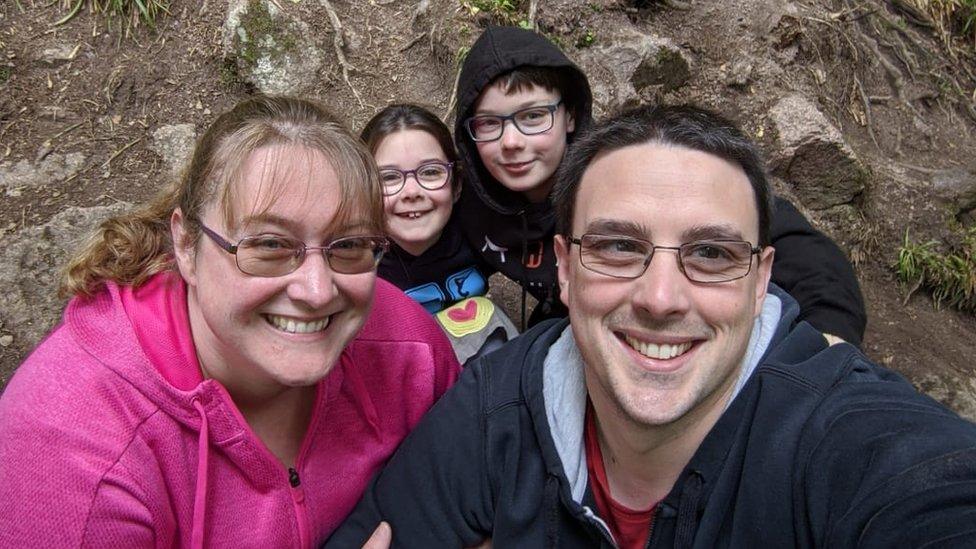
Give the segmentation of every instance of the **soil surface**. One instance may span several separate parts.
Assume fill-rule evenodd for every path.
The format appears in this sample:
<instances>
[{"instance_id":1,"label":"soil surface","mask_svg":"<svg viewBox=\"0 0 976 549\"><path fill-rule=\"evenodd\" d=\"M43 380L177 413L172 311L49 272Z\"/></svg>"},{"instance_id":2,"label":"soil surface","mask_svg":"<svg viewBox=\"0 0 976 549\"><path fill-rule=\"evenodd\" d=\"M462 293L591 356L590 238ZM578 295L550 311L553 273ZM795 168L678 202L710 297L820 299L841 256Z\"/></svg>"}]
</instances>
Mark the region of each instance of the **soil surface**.
<instances>
[{"instance_id":1,"label":"soil surface","mask_svg":"<svg viewBox=\"0 0 976 549\"><path fill-rule=\"evenodd\" d=\"M449 113L458 59L488 22L528 20L531 3L536 7L534 24L557 42L592 75L594 86L613 87L610 62L625 29L670 45L688 73L597 97L597 115L637 101L696 102L728 114L755 136L772 159L782 147L768 113L781 98L798 93L812 102L837 129L867 171L865 185L848 203L825 208L811 205L789 181L778 180L779 191L794 198L814 223L837 240L853 259L868 306L869 324L863 348L870 357L905 374L922 388L972 418L976 416L976 317L938 308L922 290L909 296L891 268L907 232L914 240L945 239L973 219L964 198L970 187L941 198L933 190L941 173L962 173L963 188L976 180L976 82L972 55L959 44L947 46L937 33L883 2L753 0L662 2L551 0L515 2L516 13L492 13L471 8L477 2L374 0L277 0L273 6L304 25L302 37L323 61L292 92L317 98L345 117L356 131L377 110L391 101L420 103L445 116ZM142 24L124 37L119 27L85 11L63 26L52 25L65 14L56 1L8 0L0 4L0 170L10 170L19 163L35 173L53 159L75 167L23 186L0 180L0 236L9 241L40 238L38 231L64 210L143 202L172 178L172 163L160 150L153 133L166 126L188 124L198 135L218 114L257 89L224 34L229 2L173 0L153 30ZM7 257L8 286L0 292L19 293L22 311L0 310L0 389L43 333L57 321L56 264L64 255L42 262ZM519 293L502 281L495 288L516 319ZM342 25L341 36L330 21L330 7ZM339 51L349 64L346 82ZM310 56L311 49L291 53Z\"/></svg>"}]
</instances>

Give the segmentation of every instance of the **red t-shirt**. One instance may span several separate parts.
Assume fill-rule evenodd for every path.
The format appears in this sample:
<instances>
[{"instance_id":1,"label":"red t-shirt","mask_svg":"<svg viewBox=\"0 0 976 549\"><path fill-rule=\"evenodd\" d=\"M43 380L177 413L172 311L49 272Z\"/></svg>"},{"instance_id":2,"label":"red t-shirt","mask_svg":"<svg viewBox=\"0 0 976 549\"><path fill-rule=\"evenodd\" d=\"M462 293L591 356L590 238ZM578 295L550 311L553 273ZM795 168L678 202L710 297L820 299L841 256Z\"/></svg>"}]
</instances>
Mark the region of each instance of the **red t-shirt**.
<instances>
[{"instance_id":1,"label":"red t-shirt","mask_svg":"<svg viewBox=\"0 0 976 549\"><path fill-rule=\"evenodd\" d=\"M588 400L585 420L584 441L590 486L593 492L599 516L606 522L618 546L627 549L645 547L653 521L656 504L645 510L634 510L621 505L612 498L607 480L604 464L596 430L595 417L592 407Z\"/></svg>"}]
</instances>

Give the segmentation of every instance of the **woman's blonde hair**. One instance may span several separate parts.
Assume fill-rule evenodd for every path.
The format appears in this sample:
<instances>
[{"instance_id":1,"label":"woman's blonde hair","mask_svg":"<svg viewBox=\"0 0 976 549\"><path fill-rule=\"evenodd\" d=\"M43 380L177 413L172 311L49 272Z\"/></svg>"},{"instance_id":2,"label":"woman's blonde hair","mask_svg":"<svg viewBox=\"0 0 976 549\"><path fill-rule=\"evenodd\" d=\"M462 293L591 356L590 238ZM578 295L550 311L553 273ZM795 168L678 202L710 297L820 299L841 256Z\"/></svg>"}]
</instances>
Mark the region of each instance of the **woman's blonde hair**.
<instances>
[{"instance_id":1,"label":"woman's blonde hair","mask_svg":"<svg viewBox=\"0 0 976 549\"><path fill-rule=\"evenodd\" d=\"M133 212L107 219L68 264L61 285L61 295L93 295L107 280L123 285L139 286L156 273L174 268L170 218L176 207L181 209L185 226L194 244L199 236L200 217L205 207L217 200L228 227L234 227L237 218L234 206L244 163L257 148L279 145L296 145L323 154L337 175L341 194L334 225L342 225L351 220L378 234L383 234L383 205L378 174L372 156L357 138L325 108L312 101L289 97L259 96L242 101L219 117L198 141L189 164L179 181ZM273 180L268 190L260 194L272 203L280 195ZM271 203L258 206L266 210Z\"/></svg>"}]
</instances>

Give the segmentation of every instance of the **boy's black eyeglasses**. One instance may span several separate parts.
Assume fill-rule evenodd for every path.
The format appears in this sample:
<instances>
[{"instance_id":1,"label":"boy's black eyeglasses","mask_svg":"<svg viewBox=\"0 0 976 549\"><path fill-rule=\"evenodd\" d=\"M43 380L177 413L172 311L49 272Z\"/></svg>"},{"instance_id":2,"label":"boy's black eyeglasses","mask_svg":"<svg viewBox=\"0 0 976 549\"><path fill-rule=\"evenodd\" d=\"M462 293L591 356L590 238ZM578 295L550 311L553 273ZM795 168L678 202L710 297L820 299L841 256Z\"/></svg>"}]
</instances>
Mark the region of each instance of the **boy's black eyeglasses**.
<instances>
[{"instance_id":1,"label":"boy's black eyeglasses","mask_svg":"<svg viewBox=\"0 0 976 549\"><path fill-rule=\"evenodd\" d=\"M558 100L555 104L534 106L518 110L508 115L480 115L472 117L466 120L464 125L473 141L478 142L489 142L499 139L503 134L505 121L510 120L518 131L525 135L533 135L542 133L551 129L554 124L555 113L562 101Z\"/></svg>"},{"instance_id":2,"label":"boy's black eyeglasses","mask_svg":"<svg viewBox=\"0 0 976 549\"><path fill-rule=\"evenodd\" d=\"M302 265L309 250L321 250L332 270L341 274L358 274L372 271L389 247L387 239L382 236L350 236L336 239L324 246L309 246L297 239L275 235L264 235L246 236L235 245L201 223L201 230L224 250L235 255L238 269L246 274L258 277L274 277L283 276L295 271Z\"/></svg>"},{"instance_id":3,"label":"boy's black eyeglasses","mask_svg":"<svg viewBox=\"0 0 976 549\"><path fill-rule=\"evenodd\" d=\"M383 196L391 196L397 194L404 188L407 177L412 174L419 185L426 190L435 191L445 186L451 179L453 162L443 162L433 161L422 164L413 170L401 170L394 168L384 168L379 170Z\"/></svg>"},{"instance_id":4,"label":"boy's black eyeglasses","mask_svg":"<svg viewBox=\"0 0 976 549\"><path fill-rule=\"evenodd\" d=\"M677 247L657 246L646 240L622 236L590 234L585 234L578 238L568 237L569 242L580 246L580 262L588 270L611 277L626 279L634 279L643 275L657 250L672 250L677 252L679 269L691 282L704 283L722 283L745 277L751 270L752 256L761 252L763 247L754 247L750 242L733 240L702 240L685 243Z\"/></svg>"}]
</instances>

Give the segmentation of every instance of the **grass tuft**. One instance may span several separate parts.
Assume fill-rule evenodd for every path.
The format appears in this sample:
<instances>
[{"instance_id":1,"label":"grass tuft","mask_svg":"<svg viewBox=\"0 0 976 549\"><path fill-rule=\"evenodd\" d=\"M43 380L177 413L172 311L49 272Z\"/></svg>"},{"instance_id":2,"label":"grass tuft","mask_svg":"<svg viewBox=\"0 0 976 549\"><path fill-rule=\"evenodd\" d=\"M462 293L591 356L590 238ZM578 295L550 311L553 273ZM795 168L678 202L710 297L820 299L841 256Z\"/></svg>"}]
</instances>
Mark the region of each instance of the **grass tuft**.
<instances>
[{"instance_id":1,"label":"grass tuft","mask_svg":"<svg viewBox=\"0 0 976 549\"><path fill-rule=\"evenodd\" d=\"M63 25L69 22L87 6L88 10L91 14L102 16L110 23L119 22L126 33L141 24L154 28L159 17L164 14L169 14L167 0L61 0L61 10L67 10L67 14L53 24L57 26Z\"/></svg>"},{"instance_id":2,"label":"grass tuft","mask_svg":"<svg viewBox=\"0 0 976 549\"><path fill-rule=\"evenodd\" d=\"M899 250L895 269L900 280L914 288L922 287L931 292L937 306L945 305L970 313L976 313L976 227L971 227L964 232L960 244L953 246L947 251L941 251L939 244L935 241L916 243L911 241L907 231L903 245Z\"/></svg>"},{"instance_id":3,"label":"grass tuft","mask_svg":"<svg viewBox=\"0 0 976 549\"><path fill-rule=\"evenodd\" d=\"M946 38L957 37L971 43L976 51L976 0L916 0L920 8L926 11L933 19L938 27L940 34Z\"/></svg>"}]
</instances>

